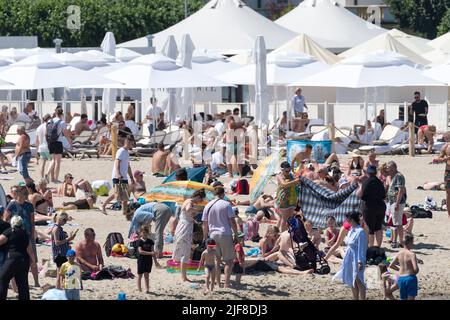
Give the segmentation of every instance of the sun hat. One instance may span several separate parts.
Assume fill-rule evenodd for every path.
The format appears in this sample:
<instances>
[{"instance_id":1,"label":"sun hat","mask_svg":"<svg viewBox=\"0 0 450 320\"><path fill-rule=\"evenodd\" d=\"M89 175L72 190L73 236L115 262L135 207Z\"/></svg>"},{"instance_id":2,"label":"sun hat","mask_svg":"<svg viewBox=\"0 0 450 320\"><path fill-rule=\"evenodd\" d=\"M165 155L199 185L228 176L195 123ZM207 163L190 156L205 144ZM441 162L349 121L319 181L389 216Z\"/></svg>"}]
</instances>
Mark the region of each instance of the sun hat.
<instances>
[{"instance_id":1,"label":"sun hat","mask_svg":"<svg viewBox=\"0 0 450 320\"><path fill-rule=\"evenodd\" d=\"M136 177L144 174L145 173L139 170L135 170L133 174L134 177L136 178Z\"/></svg>"},{"instance_id":2,"label":"sun hat","mask_svg":"<svg viewBox=\"0 0 450 320\"><path fill-rule=\"evenodd\" d=\"M350 155L355 158L358 157L362 156L361 155L361 151L357 149L354 149L351 153L350 151Z\"/></svg>"},{"instance_id":3,"label":"sun hat","mask_svg":"<svg viewBox=\"0 0 450 320\"><path fill-rule=\"evenodd\" d=\"M76 256L76 252L74 250L70 249L69 249L66 254L66 257L69 257Z\"/></svg>"}]
</instances>

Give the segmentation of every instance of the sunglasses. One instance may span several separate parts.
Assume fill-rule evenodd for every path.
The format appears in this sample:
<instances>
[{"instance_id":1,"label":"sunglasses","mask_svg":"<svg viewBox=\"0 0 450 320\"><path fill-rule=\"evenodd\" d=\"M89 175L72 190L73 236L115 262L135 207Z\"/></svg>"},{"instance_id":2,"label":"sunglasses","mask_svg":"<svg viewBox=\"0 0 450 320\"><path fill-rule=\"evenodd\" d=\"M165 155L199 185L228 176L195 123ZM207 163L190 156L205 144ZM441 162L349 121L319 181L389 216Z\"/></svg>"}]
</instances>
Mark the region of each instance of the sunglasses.
<instances>
[{"instance_id":1,"label":"sunglasses","mask_svg":"<svg viewBox=\"0 0 450 320\"><path fill-rule=\"evenodd\" d=\"M69 176L65 178L69 179L73 179L73 177L71 176Z\"/></svg>"}]
</instances>

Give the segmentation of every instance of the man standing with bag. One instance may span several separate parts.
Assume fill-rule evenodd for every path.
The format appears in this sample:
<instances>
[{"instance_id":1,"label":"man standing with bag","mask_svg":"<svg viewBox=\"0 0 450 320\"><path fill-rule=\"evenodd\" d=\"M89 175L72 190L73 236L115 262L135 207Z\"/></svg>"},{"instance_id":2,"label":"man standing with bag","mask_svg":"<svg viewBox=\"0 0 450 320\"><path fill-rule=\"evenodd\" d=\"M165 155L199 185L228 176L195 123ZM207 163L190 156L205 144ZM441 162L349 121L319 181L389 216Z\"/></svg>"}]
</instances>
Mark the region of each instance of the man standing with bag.
<instances>
[{"instance_id":1,"label":"man standing with bag","mask_svg":"<svg viewBox=\"0 0 450 320\"><path fill-rule=\"evenodd\" d=\"M230 280L233 262L235 257L234 244L233 240L237 237L237 225L235 219L235 214L230 203L224 200L225 195L225 191L223 187L216 187L214 191L216 198L208 203L208 204L204 209L202 218L203 224L204 240L206 241L208 237L215 240L217 245L216 250L220 258L218 260L217 270L220 270L220 264L222 260L225 264L225 288L230 287ZM219 286L220 286L220 282L221 272L217 272L216 279Z\"/></svg>"},{"instance_id":2,"label":"man standing with bag","mask_svg":"<svg viewBox=\"0 0 450 320\"><path fill-rule=\"evenodd\" d=\"M108 197L102 205L102 212L107 215L106 207L110 201L112 201L114 198L121 203L123 214L126 215L127 213L127 204L129 200L129 188L127 175L129 177L133 185L135 183L131 168L129 162L129 150L131 150L133 146L134 140L131 136L127 136L124 142L124 146L117 151L114 165L112 173L112 177L114 193Z\"/></svg>"}]
</instances>

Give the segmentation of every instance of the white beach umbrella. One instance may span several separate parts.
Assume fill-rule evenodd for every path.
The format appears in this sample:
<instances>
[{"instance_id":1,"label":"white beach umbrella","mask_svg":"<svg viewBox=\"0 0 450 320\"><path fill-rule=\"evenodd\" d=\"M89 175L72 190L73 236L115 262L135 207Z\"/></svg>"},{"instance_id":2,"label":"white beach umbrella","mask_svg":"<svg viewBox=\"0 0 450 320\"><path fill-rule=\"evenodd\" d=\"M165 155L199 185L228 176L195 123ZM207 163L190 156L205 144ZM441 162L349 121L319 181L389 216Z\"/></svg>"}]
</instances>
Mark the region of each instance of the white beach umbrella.
<instances>
[{"instance_id":1,"label":"white beach umbrella","mask_svg":"<svg viewBox=\"0 0 450 320\"><path fill-rule=\"evenodd\" d=\"M132 60L140 56L143 55L135 51L125 48L116 48L116 58L122 62L127 62Z\"/></svg>"},{"instance_id":2,"label":"white beach umbrella","mask_svg":"<svg viewBox=\"0 0 450 320\"><path fill-rule=\"evenodd\" d=\"M389 51L378 51L373 53L365 54L346 59L340 62L329 69L312 76L302 79L291 84L291 86L337 87L352 88L385 87L425 86L442 86L442 83L423 75L421 71L412 67L414 64L403 56Z\"/></svg>"},{"instance_id":3,"label":"white beach umbrella","mask_svg":"<svg viewBox=\"0 0 450 320\"><path fill-rule=\"evenodd\" d=\"M167 117L170 123L174 122L176 118L176 108L180 103L180 97L181 91L178 89L168 89L168 96L167 100L163 102L163 106L164 106L167 113ZM162 50L163 55L174 60L176 60L179 54L176 42L174 36L169 36Z\"/></svg>"},{"instance_id":4,"label":"white beach umbrella","mask_svg":"<svg viewBox=\"0 0 450 320\"><path fill-rule=\"evenodd\" d=\"M135 59L116 70L105 74L105 77L123 83L122 85L106 85L102 87L110 87L136 89L143 89L182 88L186 87L190 88L201 87L220 87L233 86L233 84L227 83L207 76L177 65L172 59L156 54L149 54Z\"/></svg>"},{"instance_id":5,"label":"white beach umbrella","mask_svg":"<svg viewBox=\"0 0 450 320\"><path fill-rule=\"evenodd\" d=\"M450 61L449 63L441 65L436 66L429 69L424 70L423 74L428 77L432 78L438 81L446 83L450 85Z\"/></svg>"},{"instance_id":6,"label":"white beach umbrella","mask_svg":"<svg viewBox=\"0 0 450 320\"><path fill-rule=\"evenodd\" d=\"M5 58L8 60L10 60L12 62L17 62L30 56L30 53L23 49L10 48L8 49L4 49L0 50L0 57Z\"/></svg>"},{"instance_id":7,"label":"white beach umbrella","mask_svg":"<svg viewBox=\"0 0 450 320\"><path fill-rule=\"evenodd\" d=\"M302 78L307 77L330 68L327 64L315 60L311 57L307 55L298 53L290 53L286 52L268 58L266 71L267 79L267 84L270 86L278 86L287 85ZM256 64L254 63L223 74L217 77L224 81L230 82L243 85L255 85L255 80Z\"/></svg>"},{"instance_id":8,"label":"white beach umbrella","mask_svg":"<svg viewBox=\"0 0 450 320\"><path fill-rule=\"evenodd\" d=\"M107 32L101 44L101 47L103 51L101 55L97 54L97 56L104 58L107 62L109 55L112 59L111 62L117 61L115 59L116 47L116 43L114 35L112 32ZM108 115L114 113L116 103L117 89L107 88L103 91L102 100L102 113ZM97 50L91 54L96 55Z\"/></svg>"},{"instance_id":9,"label":"white beach umbrella","mask_svg":"<svg viewBox=\"0 0 450 320\"><path fill-rule=\"evenodd\" d=\"M14 89L27 90L34 90L38 89L80 86L112 85L117 83L101 76L93 75L73 67L65 65L48 55L37 55L26 58L19 62L10 65L7 69L0 72L0 79L7 79L14 84Z\"/></svg>"},{"instance_id":10,"label":"white beach umbrella","mask_svg":"<svg viewBox=\"0 0 450 320\"><path fill-rule=\"evenodd\" d=\"M192 60L193 54L195 47L189 35L183 35L181 45L180 60L179 64L185 68L192 69ZM188 88L184 87L181 92L181 110L185 113L184 116L185 119L193 119L194 107L194 93L192 88Z\"/></svg>"},{"instance_id":11,"label":"white beach umbrella","mask_svg":"<svg viewBox=\"0 0 450 320\"><path fill-rule=\"evenodd\" d=\"M259 36L256 39L254 52L255 70L254 77L255 75L255 109L256 107L255 120L261 130L264 124L268 126L268 112L269 114L268 105L267 82L267 65L266 60L267 56L264 38L265 37Z\"/></svg>"}]
</instances>

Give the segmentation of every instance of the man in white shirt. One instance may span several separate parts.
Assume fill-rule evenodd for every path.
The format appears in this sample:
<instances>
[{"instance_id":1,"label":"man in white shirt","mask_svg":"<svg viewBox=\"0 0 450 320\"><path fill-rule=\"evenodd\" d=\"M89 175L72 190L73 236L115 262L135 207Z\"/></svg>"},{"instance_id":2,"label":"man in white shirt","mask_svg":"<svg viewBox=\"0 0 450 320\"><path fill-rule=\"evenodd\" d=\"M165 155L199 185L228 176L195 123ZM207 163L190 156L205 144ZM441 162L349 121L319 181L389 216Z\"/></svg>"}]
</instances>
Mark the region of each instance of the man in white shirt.
<instances>
[{"instance_id":1,"label":"man in white shirt","mask_svg":"<svg viewBox=\"0 0 450 320\"><path fill-rule=\"evenodd\" d=\"M50 154L48 145L47 140L47 125L51 118L50 114L46 114L43 118L43 123L37 128L36 133L37 138L36 139L36 144L38 149L39 157L40 157L42 161L40 173L41 173L41 178L44 178L45 174L45 166L47 161L51 161L52 160L52 156ZM49 174L49 172L46 173Z\"/></svg>"},{"instance_id":2,"label":"man in white shirt","mask_svg":"<svg viewBox=\"0 0 450 320\"><path fill-rule=\"evenodd\" d=\"M113 169L112 174L112 178L114 193L108 197L102 205L102 212L107 215L106 207L114 198L121 203L123 213L126 217L127 211L127 206L129 198L128 175L130 179L133 186L135 182L132 172L129 161L129 150L132 150L134 140L131 136L127 136L124 142L124 146L117 151Z\"/></svg>"},{"instance_id":3,"label":"man in white shirt","mask_svg":"<svg viewBox=\"0 0 450 320\"><path fill-rule=\"evenodd\" d=\"M211 158L211 162L210 164L212 173L217 176L220 176L228 172L227 167L224 160L223 151L218 151L214 153L213 153Z\"/></svg>"},{"instance_id":4,"label":"man in white shirt","mask_svg":"<svg viewBox=\"0 0 450 320\"><path fill-rule=\"evenodd\" d=\"M150 135L151 137L156 130L156 126L158 119L159 115L163 112L161 108L157 106L157 100L153 98L150 100L151 103L148 109L147 108L146 118L149 122L148 130L149 130Z\"/></svg>"},{"instance_id":5,"label":"man in white shirt","mask_svg":"<svg viewBox=\"0 0 450 320\"><path fill-rule=\"evenodd\" d=\"M292 99L292 107L294 111L296 119L297 118L301 118L303 114L305 109L307 110L308 108L305 103L305 99L303 95L302 97L302 89L298 88L295 92L295 96Z\"/></svg>"}]
</instances>

